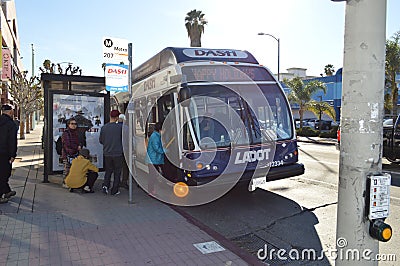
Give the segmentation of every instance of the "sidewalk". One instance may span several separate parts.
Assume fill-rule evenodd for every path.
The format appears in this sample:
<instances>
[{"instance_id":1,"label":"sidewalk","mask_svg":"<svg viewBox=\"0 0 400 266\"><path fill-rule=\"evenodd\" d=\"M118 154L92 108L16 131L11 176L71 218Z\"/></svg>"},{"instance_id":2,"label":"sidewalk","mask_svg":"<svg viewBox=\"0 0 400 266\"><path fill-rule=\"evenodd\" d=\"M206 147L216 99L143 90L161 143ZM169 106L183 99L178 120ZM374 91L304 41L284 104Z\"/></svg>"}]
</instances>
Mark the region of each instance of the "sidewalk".
<instances>
[{"instance_id":1,"label":"sidewalk","mask_svg":"<svg viewBox=\"0 0 400 266\"><path fill-rule=\"evenodd\" d=\"M13 165L13 172L10 182L11 187L18 192L7 204L0 204L0 265L245 265L257 263L257 259L221 240L221 236L213 235L212 231L194 225L167 205L149 196L135 185L133 189L134 204L128 204L128 190L122 188L120 196L103 195L100 191L100 179L95 186L96 193L92 194L70 193L56 183L43 183L43 152L40 142L43 123L39 123L34 131L26 135L26 140L18 140L18 159ZM193 245L203 243L199 246L208 247L204 242L216 241L224 250L205 254Z\"/></svg>"}]
</instances>

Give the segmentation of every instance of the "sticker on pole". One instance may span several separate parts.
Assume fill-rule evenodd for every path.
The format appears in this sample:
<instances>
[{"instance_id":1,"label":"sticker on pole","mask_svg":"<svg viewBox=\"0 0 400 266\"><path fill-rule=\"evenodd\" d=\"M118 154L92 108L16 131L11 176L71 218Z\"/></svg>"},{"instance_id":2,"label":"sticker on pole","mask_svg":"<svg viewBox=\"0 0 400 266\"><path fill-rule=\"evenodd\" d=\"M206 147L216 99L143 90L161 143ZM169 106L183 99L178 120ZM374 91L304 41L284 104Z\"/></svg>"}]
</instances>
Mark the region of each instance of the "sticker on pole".
<instances>
[{"instance_id":1,"label":"sticker on pole","mask_svg":"<svg viewBox=\"0 0 400 266\"><path fill-rule=\"evenodd\" d=\"M386 173L382 175L372 176L369 177L370 181L369 202L369 219L372 220L377 219L384 218L388 217L389 213L390 197L391 175Z\"/></svg>"}]
</instances>

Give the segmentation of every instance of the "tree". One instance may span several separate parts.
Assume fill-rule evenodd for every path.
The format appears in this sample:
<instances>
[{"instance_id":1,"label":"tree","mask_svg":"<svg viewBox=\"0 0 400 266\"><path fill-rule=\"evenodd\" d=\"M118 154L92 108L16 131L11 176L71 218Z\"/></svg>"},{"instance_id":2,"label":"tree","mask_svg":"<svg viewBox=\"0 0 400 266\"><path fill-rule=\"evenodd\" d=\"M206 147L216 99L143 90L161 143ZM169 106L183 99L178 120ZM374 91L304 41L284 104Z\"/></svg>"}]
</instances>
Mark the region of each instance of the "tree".
<instances>
[{"instance_id":1,"label":"tree","mask_svg":"<svg viewBox=\"0 0 400 266\"><path fill-rule=\"evenodd\" d=\"M319 132L321 132L322 126L322 114L324 113L330 117L334 120L336 120L336 114L334 109L329 103L322 101L318 101L312 100L306 104L306 109L314 113L319 119Z\"/></svg>"},{"instance_id":2,"label":"tree","mask_svg":"<svg viewBox=\"0 0 400 266\"><path fill-rule=\"evenodd\" d=\"M305 84L300 77L296 77L290 80L284 78L284 82L291 90L288 96L289 101L293 103L297 103L299 105L300 127L303 127L303 117L305 110L310 110L310 105L309 103L313 94L321 89L326 94L326 88L324 84L320 81L311 81Z\"/></svg>"},{"instance_id":3,"label":"tree","mask_svg":"<svg viewBox=\"0 0 400 266\"><path fill-rule=\"evenodd\" d=\"M40 71L43 73L54 73L55 71L54 72L55 65L54 63L50 63L52 62L48 59L46 59L45 61L44 59L43 65L44 69L41 67L39 67Z\"/></svg>"},{"instance_id":4,"label":"tree","mask_svg":"<svg viewBox=\"0 0 400 266\"><path fill-rule=\"evenodd\" d=\"M386 50L385 73L385 81L386 87L390 90L391 96L392 106L392 115L396 118L397 114L398 90L396 82L396 74L400 72L400 30L393 35L391 40L386 40Z\"/></svg>"},{"instance_id":5,"label":"tree","mask_svg":"<svg viewBox=\"0 0 400 266\"><path fill-rule=\"evenodd\" d=\"M20 73L16 72L13 79L11 80L11 84L9 88L9 92L13 98L15 103L19 106L20 110L20 139L25 139L25 126L27 119L31 113L42 108L43 104L43 97L40 85L40 80L36 77L32 77L28 80L26 79L27 71ZM29 126L26 127L28 130Z\"/></svg>"},{"instance_id":6,"label":"tree","mask_svg":"<svg viewBox=\"0 0 400 266\"><path fill-rule=\"evenodd\" d=\"M201 37L204 32L204 26L209 22L207 22L204 17L206 15L202 13L202 11L193 10L187 13L185 20L185 24L188 35L190 39L190 46L193 47L201 47Z\"/></svg>"},{"instance_id":7,"label":"tree","mask_svg":"<svg viewBox=\"0 0 400 266\"><path fill-rule=\"evenodd\" d=\"M332 76L334 73L335 72L334 67L332 64L327 64L324 68L324 72L326 76Z\"/></svg>"}]
</instances>

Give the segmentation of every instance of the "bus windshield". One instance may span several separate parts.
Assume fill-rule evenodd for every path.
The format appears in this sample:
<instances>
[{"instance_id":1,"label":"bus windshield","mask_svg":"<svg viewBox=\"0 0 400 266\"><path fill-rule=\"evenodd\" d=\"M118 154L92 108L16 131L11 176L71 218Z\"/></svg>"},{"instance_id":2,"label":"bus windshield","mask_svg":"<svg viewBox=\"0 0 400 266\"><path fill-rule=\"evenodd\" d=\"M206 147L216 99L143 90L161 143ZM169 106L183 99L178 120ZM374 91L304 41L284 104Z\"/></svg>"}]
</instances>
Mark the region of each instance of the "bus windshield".
<instances>
[{"instance_id":1,"label":"bus windshield","mask_svg":"<svg viewBox=\"0 0 400 266\"><path fill-rule=\"evenodd\" d=\"M191 119L195 133L196 138L201 148L209 148L212 141L218 147L226 147L231 145L238 145L259 144L266 141L273 141L289 139L293 137L291 117L290 112L284 95L276 84L267 85L265 84L257 86L265 98L253 95L249 91L254 90L255 85L230 85L230 87L238 86L236 91L243 91L247 97L242 97L232 90L222 85L214 84L210 85L198 85L190 86L192 93L192 99L189 108L190 115L195 118ZM191 135L184 133L185 138L191 138ZM183 143L188 143L192 140L186 139ZM241 122L244 127L237 124ZM242 122L238 121L239 116ZM265 101L270 105L268 106Z\"/></svg>"}]
</instances>

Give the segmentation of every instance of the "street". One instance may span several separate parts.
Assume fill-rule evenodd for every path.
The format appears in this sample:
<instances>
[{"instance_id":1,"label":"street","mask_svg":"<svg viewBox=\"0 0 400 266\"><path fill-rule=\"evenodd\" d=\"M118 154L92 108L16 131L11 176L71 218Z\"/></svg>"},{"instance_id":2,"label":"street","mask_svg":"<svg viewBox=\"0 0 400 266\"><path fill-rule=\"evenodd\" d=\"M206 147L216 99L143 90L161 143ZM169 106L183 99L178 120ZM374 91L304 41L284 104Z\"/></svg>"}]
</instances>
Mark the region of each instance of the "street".
<instances>
[{"instance_id":1,"label":"street","mask_svg":"<svg viewBox=\"0 0 400 266\"><path fill-rule=\"evenodd\" d=\"M198 220L256 256L258 251L267 244L268 250L284 248L287 252L291 250L315 249L317 256L323 251L327 254L336 248L336 227L337 191L339 151L332 145L325 145L306 143L299 143L300 161L305 164L306 173L302 176L270 182L263 188L250 193L241 188L235 188L217 201L202 206L186 208L179 208ZM400 187L391 186L391 206L390 215L386 222L392 226L394 234L391 240L386 243L380 243L380 254L396 254L399 260L400 235L397 233L400 226ZM326 255L312 263L308 261L280 260L275 256L266 258L264 261L273 265L277 264L294 265L302 264L307 265L334 265L334 260L333 256ZM395 262L381 262L381 265L396 265ZM389 166L393 172L397 166ZM383 168L389 168L385 164Z\"/></svg>"}]
</instances>

